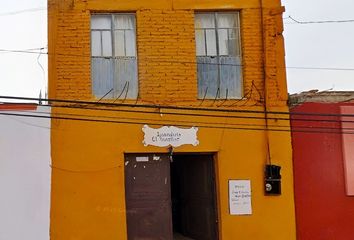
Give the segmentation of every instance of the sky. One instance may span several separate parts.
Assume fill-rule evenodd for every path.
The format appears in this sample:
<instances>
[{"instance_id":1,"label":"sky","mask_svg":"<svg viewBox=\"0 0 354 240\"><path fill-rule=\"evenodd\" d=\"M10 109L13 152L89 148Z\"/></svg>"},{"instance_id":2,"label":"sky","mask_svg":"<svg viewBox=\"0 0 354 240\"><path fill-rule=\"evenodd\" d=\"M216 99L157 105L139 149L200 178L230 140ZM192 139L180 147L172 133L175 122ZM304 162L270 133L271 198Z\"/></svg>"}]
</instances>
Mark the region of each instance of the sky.
<instances>
[{"instance_id":1,"label":"sky","mask_svg":"<svg viewBox=\"0 0 354 240\"><path fill-rule=\"evenodd\" d=\"M46 0L0 0L0 27L1 31L0 38L0 49L15 49L17 50L39 48L47 46L47 20L45 8L46 8ZM47 55L40 55L39 62L45 70L45 75L37 61L38 54L8 53L0 52L0 95L7 95L33 97L38 97L40 90L44 91L47 80ZM13 14L26 9L32 9L32 11Z\"/></svg>"},{"instance_id":2,"label":"sky","mask_svg":"<svg viewBox=\"0 0 354 240\"><path fill-rule=\"evenodd\" d=\"M282 3L285 7L287 11L283 14L284 20L284 30L287 71L288 91L292 93L315 89L322 90L354 91L354 12L354 0L283 0ZM343 23L309 24L293 24L293 21L286 18L290 16L299 21L304 21L353 20L353 22ZM345 68L351 68L352 70L318 70L296 69L290 67Z\"/></svg>"},{"instance_id":3,"label":"sky","mask_svg":"<svg viewBox=\"0 0 354 240\"><path fill-rule=\"evenodd\" d=\"M354 19L354 0L282 0L286 10L284 14L284 32L286 53L288 93L294 93L316 89L323 90L354 91L354 22L342 23L302 24L296 24L289 16L298 21L306 22L310 21L347 20ZM32 97L38 97L40 92L44 93L47 86L47 55L1 52L1 49L20 50L37 49L47 47L47 29L46 0L0 0L0 29L2 30L0 40L0 95ZM303 69L305 68L326 68L324 69ZM338 70L325 70L332 67ZM44 48L43 52L48 51Z\"/></svg>"}]
</instances>

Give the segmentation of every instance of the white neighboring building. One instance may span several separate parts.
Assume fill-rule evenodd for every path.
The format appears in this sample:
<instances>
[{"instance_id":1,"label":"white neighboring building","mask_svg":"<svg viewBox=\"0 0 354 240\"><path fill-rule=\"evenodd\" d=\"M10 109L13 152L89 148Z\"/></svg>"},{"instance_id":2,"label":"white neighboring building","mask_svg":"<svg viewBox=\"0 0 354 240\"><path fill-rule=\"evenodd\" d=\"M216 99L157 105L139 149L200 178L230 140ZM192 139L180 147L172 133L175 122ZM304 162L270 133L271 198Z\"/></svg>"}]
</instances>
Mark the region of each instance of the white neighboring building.
<instances>
[{"instance_id":1,"label":"white neighboring building","mask_svg":"<svg viewBox=\"0 0 354 240\"><path fill-rule=\"evenodd\" d=\"M50 116L50 108L27 104L0 104L0 213L0 240L49 240L50 200L50 185L51 181L50 154L50 118L37 118L18 116L5 116L4 113L17 114L39 114L45 112L45 116Z\"/></svg>"}]
</instances>

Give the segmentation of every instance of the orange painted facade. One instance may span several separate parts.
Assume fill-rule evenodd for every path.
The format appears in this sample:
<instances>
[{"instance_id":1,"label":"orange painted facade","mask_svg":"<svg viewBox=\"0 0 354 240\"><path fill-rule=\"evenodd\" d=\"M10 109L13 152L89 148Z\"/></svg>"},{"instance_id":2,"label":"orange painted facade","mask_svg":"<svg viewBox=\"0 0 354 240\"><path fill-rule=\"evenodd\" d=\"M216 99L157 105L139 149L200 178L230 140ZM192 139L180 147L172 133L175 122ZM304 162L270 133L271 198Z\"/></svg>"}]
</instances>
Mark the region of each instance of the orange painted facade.
<instances>
[{"instance_id":1,"label":"orange painted facade","mask_svg":"<svg viewBox=\"0 0 354 240\"><path fill-rule=\"evenodd\" d=\"M264 120L264 109L271 111L288 111L284 54L282 14L284 10L279 0L242 0L238 1L224 0L219 1L185 0L129 1L107 0L48 0L49 74L49 98L98 102L92 93L91 74L91 62L90 17L92 13L114 13L127 12L136 14L137 24L137 46L139 98L135 100L118 100L114 106L72 104L64 108L55 103L52 112L57 116L105 121L52 120L52 159L53 165L51 207L51 239L79 240L96 239L127 239L126 212L124 181L124 153L167 153L169 149L142 145L143 133L141 129L144 124L191 127L198 126L199 146L186 145L175 149L175 153L215 153L219 223L219 239L225 240L242 239L295 239L295 225L290 132L284 131L264 131L267 125L276 126L289 131L289 121ZM197 95L197 75L194 23L195 11L240 11L243 78L243 99L200 100ZM250 179L252 186L252 200L253 214L249 216L233 216L228 213L228 179ZM264 175L263 171L269 155L273 163L282 166L282 194L278 196L265 196L263 183ZM168 109L164 106L175 106L197 108L205 108L205 110ZM156 107L137 108L123 104L152 105ZM230 110L260 111L259 113L247 112L230 112ZM227 110L224 112L216 112L211 109ZM213 115L219 116L198 116L198 114ZM114 100L102 100L104 104ZM136 109L146 112L137 114ZM195 115L184 115L191 112ZM267 117L278 117L272 114Z\"/></svg>"}]
</instances>

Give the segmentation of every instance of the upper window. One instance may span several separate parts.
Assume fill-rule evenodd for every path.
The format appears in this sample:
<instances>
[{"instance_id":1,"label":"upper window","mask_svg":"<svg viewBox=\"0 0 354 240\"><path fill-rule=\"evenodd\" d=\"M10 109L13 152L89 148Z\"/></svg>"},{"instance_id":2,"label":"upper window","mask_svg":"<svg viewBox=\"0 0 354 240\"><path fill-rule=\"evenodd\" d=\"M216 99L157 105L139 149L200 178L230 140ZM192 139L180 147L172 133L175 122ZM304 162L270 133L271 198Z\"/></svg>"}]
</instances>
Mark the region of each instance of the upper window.
<instances>
[{"instance_id":1,"label":"upper window","mask_svg":"<svg viewBox=\"0 0 354 240\"><path fill-rule=\"evenodd\" d=\"M91 16L91 63L92 85L93 93L96 97L115 98L128 98L132 99L137 98L138 92L137 64L136 43L136 22L134 14L99 14Z\"/></svg>"},{"instance_id":2,"label":"upper window","mask_svg":"<svg viewBox=\"0 0 354 240\"><path fill-rule=\"evenodd\" d=\"M199 13L195 15L195 29L196 47L198 78L198 98L217 99L242 98L242 77L240 35L239 12L214 12L212 13Z\"/></svg>"}]
</instances>

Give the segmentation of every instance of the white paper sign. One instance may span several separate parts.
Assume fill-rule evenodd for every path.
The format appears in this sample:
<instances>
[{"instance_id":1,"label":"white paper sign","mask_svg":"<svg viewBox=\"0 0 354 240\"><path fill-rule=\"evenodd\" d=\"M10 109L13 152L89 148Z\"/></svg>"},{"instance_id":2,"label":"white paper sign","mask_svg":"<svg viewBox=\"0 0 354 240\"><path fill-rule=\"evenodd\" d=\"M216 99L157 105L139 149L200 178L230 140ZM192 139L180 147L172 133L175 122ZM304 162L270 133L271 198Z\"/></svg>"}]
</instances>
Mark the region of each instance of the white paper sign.
<instances>
[{"instance_id":1,"label":"white paper sign","mask_svg":"<svg viewBox=\"0 0 354 240\"><path fill-rule=\"evenodd\" d=\"M252 214L251 195L251 185L250 180L229 180L229 204L230 214L233 215L248 215Z\"/></svg>"},{"instance_id":2,"label":"white paper sign","mask_svg":"<svg viewBox=\"0 0 354 240\"><path fill-rule=\"evenodd\" d=\"M165 126L157 129L151 128L147 125L144 125L142 129L145 134L143 142L144 146L152 145L153 146L163 147L170 146L177 147L186 144L190 144L194 146L198 145L200 143L197 139L197 134L198 128L194 127L187 129L179 128L172 126Z\"/></svg>"},{"instance_id":3,"label":"white paper sign","mask_svg":"<svg viewBox=\"0 0 354 240\"><path fill-rule=\"evenodd\" d=\"M142 157L136 157L136 162L148 162L149 161L149 157L144 156Z\"/></svg>"}]
</instances>

